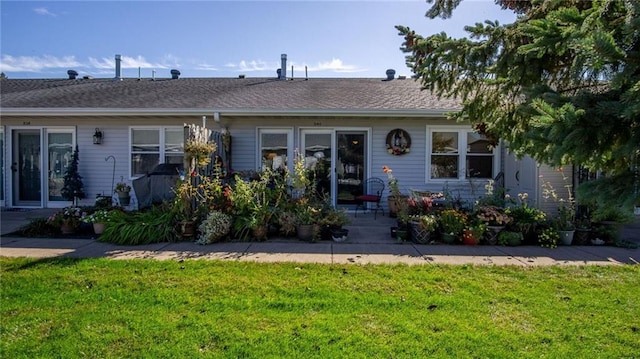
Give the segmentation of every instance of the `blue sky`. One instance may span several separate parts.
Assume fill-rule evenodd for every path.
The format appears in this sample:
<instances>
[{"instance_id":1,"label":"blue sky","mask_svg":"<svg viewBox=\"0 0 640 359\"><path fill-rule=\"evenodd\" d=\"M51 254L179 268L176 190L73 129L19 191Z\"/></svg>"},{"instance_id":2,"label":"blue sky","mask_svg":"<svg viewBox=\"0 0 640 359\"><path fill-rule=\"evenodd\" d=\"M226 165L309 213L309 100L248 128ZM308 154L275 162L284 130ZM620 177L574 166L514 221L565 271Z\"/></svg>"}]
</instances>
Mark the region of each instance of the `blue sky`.
<instances>
[{"instance_id":1,"label":"blue sky","mask_svg":"<svg viewBox=\"0 0 640 359\"><path fill-rule=\"evenodd\" d=\"M453 37L464 36L463 26L490 19L509 24L516 19L511 11L502 10L490 0L464 0L450 20L429 20L424 15L430 5L422 1L125 1L5 1L0 2L0 70L10 78L64 78L68 69L75 69L81 76L114 77L115 54L122 55L122 77L138 77L139 68L142 77L151 77L154 69L157 77L170 77L170 69L180 69L182 77L236 77L241 74L251 77L273 77L280 66L280 55L286 53L288 57L287 72L294 66L294 77L303 77L306 65L309 77L384 77L386 69L394 68L397 75L412 75L404 61L404 55L399 49L403 40L393 25L406 25L424 36L443 31Z\"/></svg>"}]
</instances>

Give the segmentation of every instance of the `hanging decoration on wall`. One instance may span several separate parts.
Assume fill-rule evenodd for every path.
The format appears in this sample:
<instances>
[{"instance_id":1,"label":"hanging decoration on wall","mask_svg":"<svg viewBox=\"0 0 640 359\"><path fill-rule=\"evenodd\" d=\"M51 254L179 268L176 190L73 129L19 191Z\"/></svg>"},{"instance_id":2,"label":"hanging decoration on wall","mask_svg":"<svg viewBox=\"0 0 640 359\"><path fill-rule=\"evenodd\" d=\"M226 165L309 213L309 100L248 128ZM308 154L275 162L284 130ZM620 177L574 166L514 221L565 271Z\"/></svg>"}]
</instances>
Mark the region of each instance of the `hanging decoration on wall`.
<instances>
[{"instance_id":1,"label":"hanging decoration on wall","mask_svg":"<svg viewBox=\"0 0 640 359\"><path fill-rule=\"evenodd\" d=\"M397 128L389 132L386 138L386 145L388 153L394 155L402 155L410 152L411 143L411 139L409 134L405 130Z\"/></svg>"}]
</instances>

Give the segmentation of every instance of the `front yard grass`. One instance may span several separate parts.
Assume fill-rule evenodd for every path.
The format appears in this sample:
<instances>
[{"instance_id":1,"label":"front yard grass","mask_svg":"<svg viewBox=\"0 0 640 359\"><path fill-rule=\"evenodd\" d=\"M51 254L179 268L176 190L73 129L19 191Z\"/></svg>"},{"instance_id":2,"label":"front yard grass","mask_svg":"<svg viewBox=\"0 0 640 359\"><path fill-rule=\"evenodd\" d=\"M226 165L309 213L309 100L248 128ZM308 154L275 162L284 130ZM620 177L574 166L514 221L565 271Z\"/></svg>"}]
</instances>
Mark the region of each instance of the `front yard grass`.
<instances>
[{"instance_id":1,"label":"front yard grass","mask_svg":"<svg viewBox=\"0 0 640 359\"><path fill-rule=\"evenodd\" d=\"M190 260L182 261L83 259L1 259L1 358L181 358L204 357L257 358L410 358L418 357L553 358L637 357L640 344L640 266L601 266L527 268L482 266L441 266L273 264Z\"/></svg>"}]
</instances>

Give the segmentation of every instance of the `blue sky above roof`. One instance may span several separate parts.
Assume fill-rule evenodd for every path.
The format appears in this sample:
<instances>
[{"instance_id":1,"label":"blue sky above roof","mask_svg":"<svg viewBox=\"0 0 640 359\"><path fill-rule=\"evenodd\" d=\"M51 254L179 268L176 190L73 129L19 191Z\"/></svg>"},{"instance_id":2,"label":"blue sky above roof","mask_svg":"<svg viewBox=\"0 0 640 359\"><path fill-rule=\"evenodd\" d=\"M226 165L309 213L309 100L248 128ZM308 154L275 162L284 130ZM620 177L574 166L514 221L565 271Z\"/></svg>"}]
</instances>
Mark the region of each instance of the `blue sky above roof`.
<instances>
[{"instance_id":1,"label":"blue sky above roof","mask_svg":"<svg viewBox=\"0 0 640 359\"><path fill-rule=\"evenodd\" d=\"M490 0L465 0L450 20L430 20L423 16L429 5L422 1L351 1L92 1L4 1L0 2L1 28L0 70L10 78L65 78L67 69L75 69L81 76L114 77L115 54L122 55L122 76L127 77L150 77L155 69L157 77L169 77L170 69L179 69L182 77L236 77L241 74L251 77L273 77L280 66L280 53L288 54L287 71L294 65L294 76L303 78L306 65L309 77L384 77L386 69L394 68L397 75L412 75L404 61L404 55L399 49L403 40L393 25L406 25L425 35L444 31L454 37L464 36L463 26L490 19L509 24L516 19L513 12L502 10Z\"/></svg>"}]
</instances>

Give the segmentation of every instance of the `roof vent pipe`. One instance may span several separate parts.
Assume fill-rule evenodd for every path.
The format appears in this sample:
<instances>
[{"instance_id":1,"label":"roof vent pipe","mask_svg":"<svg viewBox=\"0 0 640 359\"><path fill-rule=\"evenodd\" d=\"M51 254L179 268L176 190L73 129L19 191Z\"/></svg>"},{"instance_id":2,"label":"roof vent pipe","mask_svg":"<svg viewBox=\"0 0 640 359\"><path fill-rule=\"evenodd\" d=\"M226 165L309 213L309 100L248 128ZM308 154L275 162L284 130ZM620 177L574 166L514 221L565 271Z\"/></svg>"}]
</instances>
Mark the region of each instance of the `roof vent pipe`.
<instances>
[{"instance_id":1,"label":"roof vent pipe","mask_svg":"<svg viewBox=\"0 0 640 359\"><path fill-rule=\"evenodd\" d=\"M286 78L286 69L287 55L285 54L281 54L281 66L279 75L279 79L281 80L285 80Z\"/></svg>"},{"instance_id":2,"label":"roof vent pipe","mask_svg":"<svg viewBox=\"0 0 640 359\"><path fill-rule=\"evenodd\" d=\"M121 79L121 55L117 54L115 56L115 79Z\"/></svg>"},{"instance_id":3,"label":"roof vent pipe","mask_svg":"<svg viewBox=\"0 0 640 359\"><path fill-rule=\"evenodd\" d=\"M386 77L387 75L386 81L390 81L394 79L395 77L395 70L391 69L388 69L386 72Z\"/></svg>"},{"instance_id":4,"label":"roof vent pipe","mask_svg":"<svg viewBox=\"0 0 640 359\"><path fill-rule=\"evenodd\" d=\"M74 70L68 70L67 72L69 80L75 80L78 75L78 72Z\"/></svg>"},{"instance_id":5,"label":"roof vent pipe","mask_svg":"<svg viewBox=\"0 0 640 359\"><path fill-rule=\"evenodd\" d=\"M179 70L175 69L173 69L169 72L171 73L172 79L178 79L180 75L181 74Z\"/></svg>"}]
</instances>

